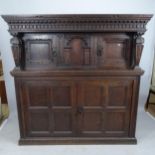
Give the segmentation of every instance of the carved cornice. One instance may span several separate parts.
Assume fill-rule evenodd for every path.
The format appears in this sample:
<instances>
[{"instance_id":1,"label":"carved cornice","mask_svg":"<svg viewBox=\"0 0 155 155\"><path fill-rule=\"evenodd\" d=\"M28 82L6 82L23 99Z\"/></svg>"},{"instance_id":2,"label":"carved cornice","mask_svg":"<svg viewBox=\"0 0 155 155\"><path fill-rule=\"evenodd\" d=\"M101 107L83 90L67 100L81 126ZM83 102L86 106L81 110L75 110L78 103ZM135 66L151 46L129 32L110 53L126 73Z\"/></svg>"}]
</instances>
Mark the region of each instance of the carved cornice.
<instances>
[{"instance_id":1,"label":"carved cornice","mask_svg":"<svg viewBox=\"0 0 155 155\"><path fill-rule=\"evenodd\" d=\"M146 25L152 16L153 15L126 15L128 14L123 15L119 14L113 15L114 14L108 15L36 15L28 16L8 15L4 15L2 16L4 20L8 23L10 33L13 35L24 32L106 32L110 31L117 32L137 32L141 34L143 34L146 30Z\"/></svg>"}]
</instances>

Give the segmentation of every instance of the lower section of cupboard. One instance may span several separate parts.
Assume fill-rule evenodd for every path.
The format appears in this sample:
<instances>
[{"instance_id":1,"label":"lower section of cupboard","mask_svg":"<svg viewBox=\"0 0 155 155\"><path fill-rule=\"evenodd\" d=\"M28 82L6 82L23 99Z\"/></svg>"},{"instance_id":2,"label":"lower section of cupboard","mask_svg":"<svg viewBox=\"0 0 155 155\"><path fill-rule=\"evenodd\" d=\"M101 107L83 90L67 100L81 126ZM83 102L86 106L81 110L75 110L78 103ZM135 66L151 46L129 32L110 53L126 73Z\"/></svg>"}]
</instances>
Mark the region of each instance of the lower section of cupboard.
<instances>
[{"instance_id":1,"label":"lower section of cupboard","mask_svg":"<svg viewBox=\"0 0 155 155\"><path fill-rule=\"evenodd\" d=\"M42 78L32 77L15 79L17 100L18 102L18 109L20 128L21 138L19 144L62 144L81 143L85 144L109 143L116 143L123 144L136 143L135 134L135 128L137 105L137 99L139 78L130 76L132 77L115 77L93 78L76 78L61 80L63 79Z\"/></svg>"},{"instance_id":2,"label":"lower section of cupboard","mask_svg":"<svg viewBox=\"0 0 155 155\"><path fill-rule=\"evenodd\" d=\"M66 144L64 145L69 144L74 144L72 145L77 144L137 144L137 142L136 138L131 138L127 137L119 138L114 137L112 138L107 138L103 137L99 138L100 137L96 138L92 137L87 138L79 137L74 138L70 137L55 138L51 137L53 138L28 138L20 139L19 141L19 145L48 145L53 144L51 145L63 144L61 145Z\"/></svg>"}]
</instances>

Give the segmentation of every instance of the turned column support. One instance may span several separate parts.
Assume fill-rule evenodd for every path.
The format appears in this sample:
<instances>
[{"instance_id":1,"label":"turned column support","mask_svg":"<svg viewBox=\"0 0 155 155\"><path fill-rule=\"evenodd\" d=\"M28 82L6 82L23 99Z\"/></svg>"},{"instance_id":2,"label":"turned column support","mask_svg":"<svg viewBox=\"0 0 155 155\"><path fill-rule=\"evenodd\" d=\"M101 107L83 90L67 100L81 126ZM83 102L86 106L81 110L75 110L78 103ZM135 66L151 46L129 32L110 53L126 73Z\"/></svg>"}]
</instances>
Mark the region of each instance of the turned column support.
<instances>
[{"instance_id":1,"label":"turned column support","mask_svg":"<svg viewBox=\"0 0 155 155\"><path fill-rule=\"evenodd\" d=\"M12 49L14 59L16 67L20 67L21 70L24 70L25 69L25 65L24 54L25 56L24 51L23 42L21 37L22 36L18 34L14 34L10 41L12 45L11 47Z\"/></svg>"}]
</instances>

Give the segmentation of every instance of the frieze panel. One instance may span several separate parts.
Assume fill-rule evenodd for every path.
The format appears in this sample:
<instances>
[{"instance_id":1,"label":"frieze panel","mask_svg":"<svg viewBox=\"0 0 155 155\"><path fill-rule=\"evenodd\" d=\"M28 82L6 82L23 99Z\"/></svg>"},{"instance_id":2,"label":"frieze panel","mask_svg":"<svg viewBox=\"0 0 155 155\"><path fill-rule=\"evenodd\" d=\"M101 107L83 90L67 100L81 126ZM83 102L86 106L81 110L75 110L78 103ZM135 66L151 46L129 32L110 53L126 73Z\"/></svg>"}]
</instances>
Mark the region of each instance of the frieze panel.
<instances>
[{"instance_id":1,"label":"frieze panel","mask_svg":"<svg viewBox=\"0 0 155 155\"><path fill-rule=\"evenodd\" d=\"M150 19L153 15L129 15L125 14L123 15L43 15L33 16L35 15L29 16L12 16L6 15L2 16L5 21L9 24L9 30L12 35L22 32L56 32L60 31L65 32L90 32L88 31L95 32L100 32L107 31L107 32L111 31L118 32L122 31L131 32L138 32L142 34L146 31L146 24Z\"/></svg>"}]
</instances>

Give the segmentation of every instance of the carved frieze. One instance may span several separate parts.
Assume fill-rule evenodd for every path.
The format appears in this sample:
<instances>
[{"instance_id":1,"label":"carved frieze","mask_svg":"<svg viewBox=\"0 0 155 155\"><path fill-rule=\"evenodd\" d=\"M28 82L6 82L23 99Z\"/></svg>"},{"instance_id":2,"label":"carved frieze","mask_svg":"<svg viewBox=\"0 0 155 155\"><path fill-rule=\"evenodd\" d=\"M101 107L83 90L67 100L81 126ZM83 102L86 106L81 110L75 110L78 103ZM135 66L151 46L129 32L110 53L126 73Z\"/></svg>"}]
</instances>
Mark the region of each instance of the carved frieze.
<instances>
[{"instance_id":1,"label":"carved frieze","mask_svg":"<svg viewBox=\"0 0 155 155\"><path fill-rule=\"evenodd\" d=\"M22 16L14 16L8 15L2 16L4 19L9 25L9 30L11 34L14 34L22 32L73 32L104 32L110 32L108 31L120 32L124 31L125 32L137 32L144 33L146 30L146 24L152 16L150 15L123 15L120 14L116 15L52 15Z\"/></svg>"}]
</instances>

